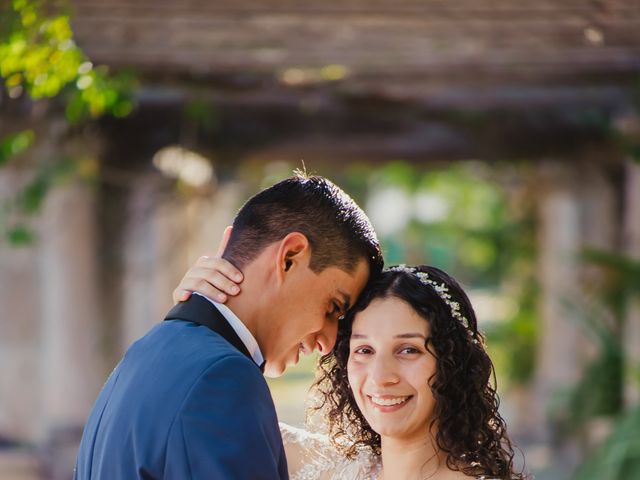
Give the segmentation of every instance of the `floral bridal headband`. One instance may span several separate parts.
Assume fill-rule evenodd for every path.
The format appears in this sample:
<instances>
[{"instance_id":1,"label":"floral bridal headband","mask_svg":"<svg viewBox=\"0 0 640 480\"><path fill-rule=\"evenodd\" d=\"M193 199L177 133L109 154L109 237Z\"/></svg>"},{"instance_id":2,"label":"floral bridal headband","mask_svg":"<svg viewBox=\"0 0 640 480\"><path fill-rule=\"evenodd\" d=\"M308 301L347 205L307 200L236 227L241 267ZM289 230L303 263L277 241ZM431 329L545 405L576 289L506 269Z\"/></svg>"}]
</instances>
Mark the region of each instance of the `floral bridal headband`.
<instances>
[{"instance_id":1,"label":"floral bridal headband","mask_svg":"<svg viewBox=\"0 0 640 480\"><path fill-rule=\"evenodd\" d=\"M470 335L473 336L473 332L470 327L469 320L460 312L460 303L453 300L448 288L444 283L439 283L429 277L428 273L419 271L413 267L409 267L403 264L388 268L388 271L409 273L417 277L422 284L430 286L450 309L452 317L454 318L462 324ZM477 343L474 337L473 342Z\"/></svg>"}]
</instances>

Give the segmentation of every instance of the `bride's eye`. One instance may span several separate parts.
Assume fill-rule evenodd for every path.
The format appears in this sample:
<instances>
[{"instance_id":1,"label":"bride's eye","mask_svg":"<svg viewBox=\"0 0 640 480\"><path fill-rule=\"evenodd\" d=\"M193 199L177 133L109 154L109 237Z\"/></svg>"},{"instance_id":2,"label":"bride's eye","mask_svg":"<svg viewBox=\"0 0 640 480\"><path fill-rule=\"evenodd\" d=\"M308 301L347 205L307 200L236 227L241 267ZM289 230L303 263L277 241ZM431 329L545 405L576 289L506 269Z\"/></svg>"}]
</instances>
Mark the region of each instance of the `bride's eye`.
<instances>
[{"instance_id":1,"label":"bride's eye","mask_svg":"<svg viewBox=\"0 0 640 480\"><path fill-rule=\"evenodd\" d=\"M365 355L369 355L373 353L373 349L369 348L371 347L364 346L360 346L360 347L354 349L353 352L354 354Z\"/></svg>"},{"instance_id":2,"label":"bride's eye","mask_svg":"<svg viewBox=\"0 0 640 480\"><path fill-rule=\"evenodd\" d=\"M423 352L419 349L413 346L405 346L400 349L399 353L412 355L413 354L419 354Z\"/></svg>"}]
</instances>

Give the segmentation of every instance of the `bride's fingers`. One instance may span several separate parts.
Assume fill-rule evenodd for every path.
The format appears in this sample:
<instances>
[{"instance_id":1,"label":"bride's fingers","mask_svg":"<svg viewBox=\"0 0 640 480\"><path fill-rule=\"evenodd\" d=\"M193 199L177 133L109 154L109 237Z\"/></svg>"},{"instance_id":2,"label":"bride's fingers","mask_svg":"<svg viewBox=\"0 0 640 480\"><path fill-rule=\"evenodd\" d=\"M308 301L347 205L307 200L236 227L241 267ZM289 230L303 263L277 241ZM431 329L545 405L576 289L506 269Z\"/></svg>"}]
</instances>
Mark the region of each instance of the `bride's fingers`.
<instances>
[{"instance_id":1,"label":"bride's fingers","mask_svg":"<svg viewBox=\"0 0 640 480\"><path fill-rule=\"evenodd\" d=\"M188 273L186 277L199 281L201 280L211 285L224 293L231 295L236 295L240 292L240 288L234 280L229 278L229 274L221 271L218 267L213 268L207 267L194 267Z\"/></svg>"},{"instance_id":2,"label":"bride's fingers","mask_svg":"<svg viewBox=\"0 0 640 480\"><path fill-rule=\"evenodd\" d=\"M192 292L183 289L179 286L174 289L174 290L172 294L172 297L174 304L188 300L190 297Z\"/></svg>"},{"instance_id":3,"label":"bride's fingers","mask_svg":"<svg viewBox=\"0 0 640 480\"><path fill-rule=\"evenodd\" d=\"M187 300L191 297L192 292L184 290L180 288L176 288L173 292L172 296L174 304L174 305L180 302L183 302Z\"/></svg>"},{"instance_id":4,"label":"bride's fingers","mask_svg":"<svg viewBox=\"0 0 640 480\"><path fill-rule=\"evenodd\" d=\"M182 279L177 287L173 290L172 296L174 304L185 301L189 299L194 289L189 289L188 287L195 284L193 280L189 275L192 270L197 267L192 267L185 275Z\"/></svg>"},{"instance_id":5,"label":"bride's fingers","mask_svg":"<svg viewBox=\"0 0 640 480\"><path fill-rule=\"evenodd\" d=\"M206 255L199 258L194 268L201 268L219 272L232 282L237 283L243 282L243 273L235 267L229 262L223 258L207 256ZM186 275L189 275L190 270Z\"/></svg>"},{"instance_id":6,"label":"bride's fingers","mask_svg":"<svg viewBox=\"0 0 640 480\"><path fill-rule=\"evenodd\" d=\"M174 300L181 301L185 298L189 298L191 293L198 293L218 302L223 303L228 299L228 294L214 286L207 281L201 278L185 278L176 289L174 292Z\"/></svg>"},{"instance_id":7,"label":"bride's fingers","mask_svg":"<svg viewBox=\"0 0 640 480\"><path fill-rule=\"evenodd\" d=\"M173 299L174 303L185 301L190 297L192 292L197 292L219 302L225 302L228 295L236 295L241 291L237 284L243 282L243 274L228 261L220 257L204 255L199 258L194 266L189 269L179 284L173 292ZM230 226L225 232L221 248L225 245L231 230Z\"/></svg>"},{"instance_id":8,"label":"bride's fingers","mask_svg":"<svg viewBox=\"0 0 640 480\"><path fill-rule=\"evenodd\" d=\"M219 302L225 302L228 295L235 296L240 292L239 286L218 270L204 267L192 267L181 281L173 294L173 298L175 302L183 301L189 298L191 292L197 292Z\"/></svg>"}]
</instances>

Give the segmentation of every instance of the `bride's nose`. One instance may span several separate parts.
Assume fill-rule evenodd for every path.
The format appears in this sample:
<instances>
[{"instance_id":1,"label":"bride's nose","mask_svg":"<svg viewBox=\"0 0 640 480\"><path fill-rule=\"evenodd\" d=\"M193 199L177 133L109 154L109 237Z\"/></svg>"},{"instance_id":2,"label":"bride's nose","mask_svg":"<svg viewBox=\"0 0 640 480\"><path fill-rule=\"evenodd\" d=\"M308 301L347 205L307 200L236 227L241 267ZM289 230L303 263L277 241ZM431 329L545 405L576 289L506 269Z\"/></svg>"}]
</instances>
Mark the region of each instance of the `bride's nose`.
<instances>
[{"instance_id":1,"label":"bride's nose","mask_svg":"<svg viewBox=\"0 0 640 480\"><path fill-rule=\"evenodd\" d=\"M377 354L370 364L369 374L369 378L372 383L377 386L383 386L398 383L400 378L396 368L396 361L388 356Z\"/></svg>"}]
</instances>

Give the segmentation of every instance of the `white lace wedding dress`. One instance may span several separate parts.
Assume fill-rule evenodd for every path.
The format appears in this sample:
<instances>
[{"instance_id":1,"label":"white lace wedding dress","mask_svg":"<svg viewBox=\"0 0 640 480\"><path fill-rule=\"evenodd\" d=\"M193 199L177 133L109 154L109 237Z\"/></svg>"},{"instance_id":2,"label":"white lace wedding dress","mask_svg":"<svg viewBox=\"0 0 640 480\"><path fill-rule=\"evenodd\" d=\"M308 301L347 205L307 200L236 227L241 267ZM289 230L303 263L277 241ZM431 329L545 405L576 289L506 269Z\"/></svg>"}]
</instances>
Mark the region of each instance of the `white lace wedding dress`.
<instances>
[{"instance_id":1,"label":"white lace wedding dress","mask_svg":"<svg viewBox=\"0 0 640 480\"><path fill-rule=\"evenodd\" d=\"M360 452L354 459L347 459L339 454L329 441L326 435L311 433L305 430L280 423L280 428L287 458L290 480L376 480L381 472L381 465L379 457L365 451ZM477 480L492 480L481 475Z\"/></svg>"},{"instance_id":2,"label":"white lace wedding dress","mask_svg":"<svg viewBox=\"0 0 640 480\"><path fill-rule=\"evenodd\" d=\"M338 453L325 435L310 432L281 423L280 428L287 458L290 480L377 480L381 467L379 457L363 451L354 459L347 459Z\"/></svg>"}]
</instances>

